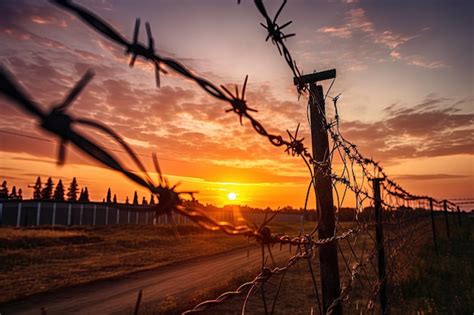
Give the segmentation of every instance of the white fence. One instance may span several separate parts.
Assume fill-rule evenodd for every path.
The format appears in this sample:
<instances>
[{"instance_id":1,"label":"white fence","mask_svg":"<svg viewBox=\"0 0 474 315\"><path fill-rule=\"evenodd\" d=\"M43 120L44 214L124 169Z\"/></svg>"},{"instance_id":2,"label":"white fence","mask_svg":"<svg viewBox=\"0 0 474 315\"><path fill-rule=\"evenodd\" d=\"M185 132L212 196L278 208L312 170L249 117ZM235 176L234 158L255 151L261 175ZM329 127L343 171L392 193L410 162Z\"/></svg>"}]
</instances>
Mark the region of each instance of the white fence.
<instances>
[{"instance_id":1,"label":"white fence","mask_svg":"<svg viewBox=\"0 0 474 315\"><path fill-rule=\"evenodd\" d=\"M0 225L22 227L46 225L64 225L68 226L75 225L88 225L93 226L119 224L171 224L168 216L164 214L159 216L154 220L155 213L152 205L148 206L121 204L62 202L38 201L33 200L29 201L0 201ZM240 213L246 221L259 225L264 221L265 213L261 211L247 211ZM234 211L220 210L218 211L209 211L208 214L218 221L224 221L235 223ZM300 222L302 215L295 213L279 213L273 222ZM191 224L189 218L173 212L173 219L178 224Z\"/></svg>"}]
</instances>

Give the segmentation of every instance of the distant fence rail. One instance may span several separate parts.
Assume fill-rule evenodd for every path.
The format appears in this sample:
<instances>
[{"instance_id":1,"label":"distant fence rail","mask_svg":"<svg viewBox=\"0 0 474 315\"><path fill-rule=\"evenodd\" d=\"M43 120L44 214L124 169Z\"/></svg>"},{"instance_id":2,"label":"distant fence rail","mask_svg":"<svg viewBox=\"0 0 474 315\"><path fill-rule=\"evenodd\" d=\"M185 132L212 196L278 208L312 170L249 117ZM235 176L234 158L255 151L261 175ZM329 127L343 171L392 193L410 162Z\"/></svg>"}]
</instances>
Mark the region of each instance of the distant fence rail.
<instances>
[{"instance_id":1,"label":"distant fence rail","mask_svg":"<svg viewBox=\"0 0 474 315\"><path fill-rule=\"evenodd\" d=\"M153 205L139 205L110 203L90 202L83 203L79 202L62 202L31 200L6 200L0 202L0 226L7 226L25 227L36 226L49 226L62 225L66 226L77 225L88 225L92 226L111 225L140 224L144 225L151 224L171 224L169 217L164 213L155 218L155 210ZM218 211L208 211L210 216L219 221L235 222L234 211L220 210ZM241 213L246 221L261 224L265 218L265 212L261 211L245 211ZM275 219L275 221L290 222L298 223L301 219L301 214L295 213L280 213ZM189 218L177 213L172 213L173 217L176 224L192 224Z\"/></svg>"}]
</instances>

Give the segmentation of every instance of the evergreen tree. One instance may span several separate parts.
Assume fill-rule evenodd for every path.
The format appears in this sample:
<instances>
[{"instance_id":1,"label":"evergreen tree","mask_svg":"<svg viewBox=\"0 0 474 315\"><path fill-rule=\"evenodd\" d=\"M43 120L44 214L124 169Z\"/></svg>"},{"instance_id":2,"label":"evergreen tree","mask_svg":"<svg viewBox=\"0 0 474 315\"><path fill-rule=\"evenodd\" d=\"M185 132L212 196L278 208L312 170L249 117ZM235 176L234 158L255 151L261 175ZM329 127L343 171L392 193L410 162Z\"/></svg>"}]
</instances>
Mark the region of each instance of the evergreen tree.
<instances>
[{"instance_id":1,"label":"evergreen tree","mask_svg":"<svg viewBox=\"0 0 474 315\"><path fill-rule=\"evenodd\" d=\"M129 204L129 199L127 195L126 197L125 204Z\"/></svg>"},{"instance_id":2,"label":"evergreen tree","mask_svg":"<svg viewBox=\"0 0 474 315\"><path fill-rule=\"evenodd\" d=\"M51 177L49 177L46 183L41 192L41 199L44 200L52 200L53 188L54 185L52 180Z\"/></svg>"},{"instance_id":3,"label":"evergreen tree","mask_svg":"<svg viewBox=\"0 0 474 315\"><path fill-rule=\"evenodd\" d=\"M17 198L18 200L17 195L16 186L13 186L12 189L12 191L10 195L10 199L16 200Z\"/></svg>"},{"instance_id":4,"label":"evergreen tree","mask_svg":"<svg viewBox=\"0 0 474 315\"><path fill-rule=\"evenodd\" d=\"M90 202L88 188L86 187L84 188L83 197L83 201L86 202Z\"/></svg>"},{"instance_id":5,"label":"evergreen tree","mask_svg":"<svg viewBox=\"0 0 474 315\"><path fill-rule=\"evenodd\" d=\"M35 185L33 187L34 190L33 195L33 199L40 200L42 197L42 185L40 177L38 175Z\"/></svg>"},{"instance_id":6,"label":"evergreen tree","mask_svg":"<svg viewBox=\"0 0 474 315\"><path fill-rule=\"evenodd\" d=\"M8 182L4 181L3 182L0 189L0 199L8 199L9 197L8 189L7 187L7 183Z\"/></svg>"},{"instance_id":7,"label":"evergreen tree","mask_svg":"<svg viewBox=\"0 0 474 315\"><path fill-rule=\"evenodd\" d=\"M107 195L107 200L106 198L107 203L111 203L112 202L111 195L111 190L112 189L108 188Z\"/></svg>"},{"instance_id":8,"label":"evergreen tree","mask_svg":"<svg viewBox=\"0 0 474 315\"><path fill-rule=\"evenodd\" d=\"M148 204L146 199L145 196L144 196L142 200L142 205L147 205Z\"/></svg>"},{"instance_id":9,"label":"evergreen tree","mask_svg":"<svg viewBox=\"0 0 474 315\"><path fill-rule=\"evenodd\" d=\"M150 205L154 205L155 203L154 196L155 195L151 194L150 201Z\"/></svg>"},{"instance_id":10,"label":"evergreen tree","mask_svg":"<svg viewBox=\"0 0 474 315\"><path fill-rule=\"evenodd\" d=\"M53 198L56 201L63 201L65 200L64 195L64 187L61 179L60 179L54 191Z\"/></svg>"},{"instance_id":11,"label":"evergreen tree","mask_svg":"<svg viewBox=\"0 0 474 315\"><path fill-rule=\"evenodd\" d=\"M138 205L139 204L138 201L138 195L136 190L134 193L133 203L134 205Z\"/></svg>"},{"instance_id":12,"label":"evergreen tree","mask_svg":"<svg viewBox=\"0 0 474 315\"><path fill-rule=\"evenodd\" d=\"M18 200L22 200L23 198L22 194L22 190L23 189L19 188L18 193Z\"/></svg>"},{"instance_id":13,"label":"evergreen tree","mask_svg":"<svg viewBox=\"0 0 474 315\"><path fill-rule=\"evenodd\" d=\"M79 196L78 201L82 201L81 202L85 200L83 200L84 196L84 191L82 187L79 194Z\"/></svg>"},{"instance_id":14,"label":"evergreen tree","mask_svg":"<svg viewBox=\"0 0 474 315\"><path fill-rule=\"evenodd\" d=\"M114 194L113 199L113 203L116 204L117 204L117 199L116 194Z\"/></svg>"},{"instance_id":15,"label":"evergreen tree","mask_svg":"<svg viewBox=\"0 0 474 315\"><path fill-rule=\"evenodd\" d=\"M70 201L77 201L78 186L76 178L74 177L68 189L67 196L67 200Z\"/></svg>"}]
</instances>

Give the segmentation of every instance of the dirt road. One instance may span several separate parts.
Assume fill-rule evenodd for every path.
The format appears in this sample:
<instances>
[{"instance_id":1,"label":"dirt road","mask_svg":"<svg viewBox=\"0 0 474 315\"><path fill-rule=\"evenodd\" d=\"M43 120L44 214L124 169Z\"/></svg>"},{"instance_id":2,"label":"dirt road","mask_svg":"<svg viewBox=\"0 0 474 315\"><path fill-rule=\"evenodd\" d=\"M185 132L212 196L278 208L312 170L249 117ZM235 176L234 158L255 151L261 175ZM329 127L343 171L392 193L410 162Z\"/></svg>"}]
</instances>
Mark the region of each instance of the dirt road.
<instances>
[{"instance_id":1,"label":"dirt road","mask_svg":"<svg viewBox=\"0 0 474 315\"><path fill-rule=\"evenodd\" d=\"M261 259L261 252L259 247L250 249L250 254L247 259L247 249L236 250L199 259L183 262L176 265L167 266L154 270L137 273L114 280L108 280L77 287L63 289L59 292L42 294L8 305L0 306L0 315L17 314L40 314L40 307L47 307L47 315L56 314L128 314L133 308L139 288L143 290L142 302L147 303L160 300L169 295L176 297L204 288L213 288L229 278L231 273L240 268L251 266L259 266ZM281 251L275 248L273 254L277 260L290 256L286 247Z\"/></svg>"}]
</instances>

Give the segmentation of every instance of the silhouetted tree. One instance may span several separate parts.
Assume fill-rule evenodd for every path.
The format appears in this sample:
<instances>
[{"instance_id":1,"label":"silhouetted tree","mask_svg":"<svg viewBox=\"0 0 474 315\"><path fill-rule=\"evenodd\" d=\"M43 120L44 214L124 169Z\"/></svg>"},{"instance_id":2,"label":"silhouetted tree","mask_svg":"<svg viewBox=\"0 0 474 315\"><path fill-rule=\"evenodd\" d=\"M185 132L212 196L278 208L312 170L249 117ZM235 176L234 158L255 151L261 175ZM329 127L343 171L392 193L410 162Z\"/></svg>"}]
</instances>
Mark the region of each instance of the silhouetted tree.
<instances>
[{"instance_id":1,"label":"silhouetted tree","mask_svg":"<svg viewBox=\"0 0 474 315\"><path fill-rule=\"evenodd\" d=\"M127 195L126 197L125 204L129 204L129 199Z\"/></svg>"},{"instance_id":2,"label":"silhouetted tree","mask_svg":"<svg viewBox=\"0 0 474 315\"><path fill-rule=\"evenodd\" d=\"M136 190L134 193L133 203L134 205L138 205L139 204L138 201L138 195Z\"/></svg>"},{"instance_id":3,"label":"silhouetted tree","mask_svg":"<svg viewBox=\"0 0 474 315\"><path fill-rule=\"evenodd\" d=\"M23 198L22 194L22 190L23 189L19 188L18 193L18 200L22 200Z\"/></svg>"},{"instance_id":4,"label":"silhouetted tree","mask_svg":"<svg viewBox=\"0 0 474 315\"><path fill-rule=\"evenodd\" d=\"M90 201L89 196L88 188L86 186L84 189L83 196L83 200L84 202L88 202Z\"/></svg>"},{"instance_id":5,"label":"silhouetted tree","mask_svg":"<svg viewBox=\"0 0 474 315\"><path fill-rule=\"evenodd\" d=\"M44 200L50 200L52 199L53 191L53 187L54 185L52 180L51 177L49 177L46 183L41 192L41 199Z\"/></svg>"},{"instance_id":6,"label":"silhouetted tree","mask_svg":"<svg viewBox=\"0 0 474 315\"><path fill-rule=\"evenodd\" d=\"M68 189L67 196L67 200L70 201L77 201L78 186L76 178L74 177Z\"/></svg>"},{"instance_id":7,"label":"silhouetted tree","mask_svg":"<svg viewBox=\"0 0 474 315\"><path fill-rule=\"evenodd\" d=\"M147 205L148 204L146 199L145 196L144 196L142 200L142 205Z\"/></svg>"},{"instance_id":8,"label":"silhouetted tree","mask_svg":"<svg viewBox=\"0 0 474 315\"><path fill-rule=\"evenodd\" d=\"M113 203L116 204L117 204L117 199L116 194L114 194L113 199Z\"/></svg>"},{"instance_id":9,"label":"silhouetted tree","mask_svg":"<svg viewBox=\"0 0 474 315\"><path fill-rule=\"evenodd\" d=\"M8 182L4 181L3 182L0 189L0 199L8 199L9 197L8 189L7 184L7 183Z\"/></svg>"},{"instance_id":10,"label":"silhouetted tree","mask_svg":"<svg viewBox=\"0 0 474 315\"><path fill-rule=\"evenodd\" d=\"M154 205L155 203L154 196L155 195L151 194L150 201L150 205Z\"/></svg>"},{"instance_id":11,"label":"silhouetted tree","mask_svg":"<svg viewBox=\"0 0 474 315\"><path fill-rule=\"evenodd\" d=\"M64 188L61 178L58 182L54 191L53 198L56 201L63 201L65 200L64 195Z\"/></svg>"},{"instance_id":12,"label":"silhouetted tree","mask_svg":"<svg viewBox=\"0 0 474 315\"><path fill-rule=\"evenodd\" d=\"M38 175L35 185L33 187L34 190L33 195L33 199L40 200L42 197L42 185L40 177Z\"/></svg>"},{"instance_id":13,"label":"silhouetted tree","mask_svg":"<svg viewBox=\"0 0 474 315\"><path fill-rule=\"evenodd\" d=\"M105 203L105 198L103 198L102 202Z\"/></svg>"},{"instance_id":14,"label":"silhouetted tree","mask_svg":"<svg viewBox=\"0 0 474 315\"><path fill-rule=\"evenodd\" d=\"M111 195L111 190L109 187L107 193L107 197L106 201L107 203L111 203L112 202Z\"/></svg>"},{"instance_id":15,"label":"silhouetted tree","mask_svg":"<svg viewBox=\"0 0 474 315\"><path fill-rule=\"evenodd\" d=\"M86 186L83 190L82 188L80 193L79 200L79 201L84 202L89 202L89 194Z\"/></svg>"},{"instance_id":16,"label":"silhouetted tree","mask_svg":"<svg viewBox=\"0 0 474 315\"><path fill-rule=\"evenodd\" d=\"M16 186L13 186L12 189L10 196L10 199L16 200L17 198L17 193Z\"/></svg>"}]
</instances>

